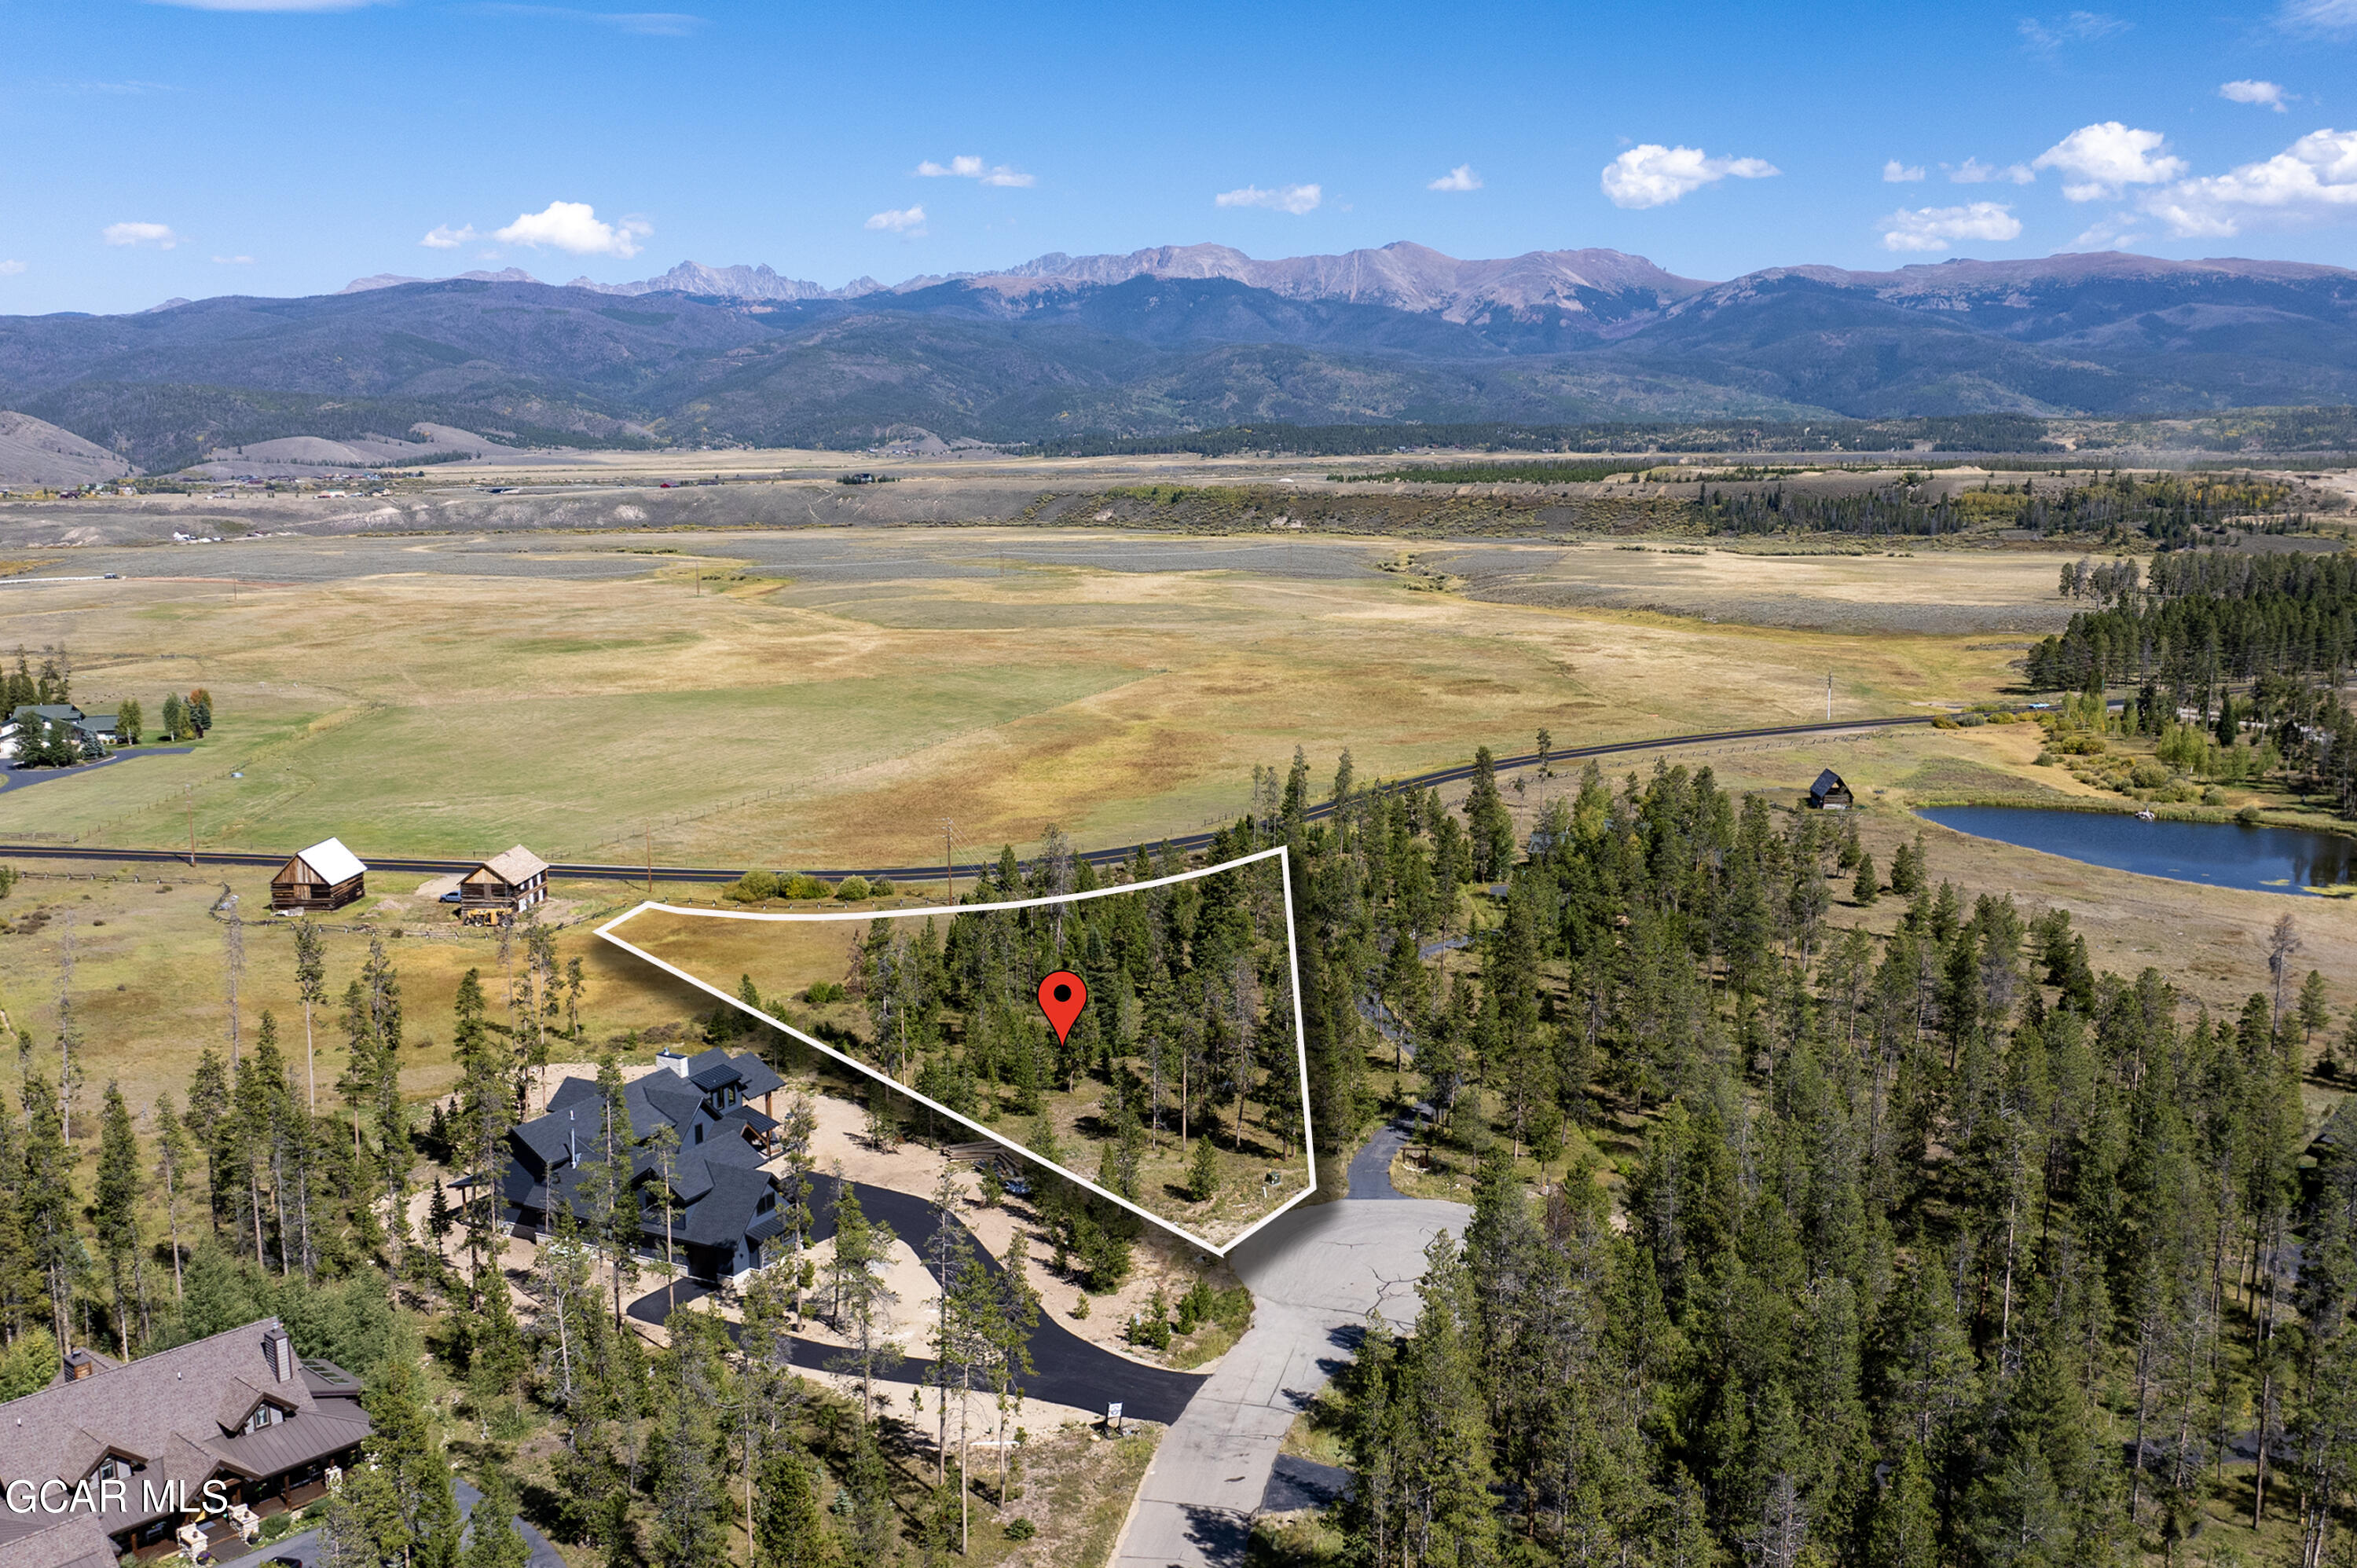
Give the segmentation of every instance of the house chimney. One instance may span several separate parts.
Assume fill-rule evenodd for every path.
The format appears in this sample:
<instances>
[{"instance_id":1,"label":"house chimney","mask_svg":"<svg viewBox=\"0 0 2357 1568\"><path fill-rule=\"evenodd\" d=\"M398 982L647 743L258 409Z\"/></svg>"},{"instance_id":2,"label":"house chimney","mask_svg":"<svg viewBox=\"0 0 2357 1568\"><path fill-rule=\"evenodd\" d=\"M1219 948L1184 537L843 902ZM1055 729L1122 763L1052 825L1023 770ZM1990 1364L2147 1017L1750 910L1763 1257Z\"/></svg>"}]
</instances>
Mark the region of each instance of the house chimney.
<instances>
[{"instance_id":1,"label":"house chimney","mask_svg":"<svg viewBox=\"0 0 2357 1568\"><path fill-rule=\"evenodd\" d=\"M88 1349L75 1348L68 1351L64 1359L64 1376L69 1381L84 1380L93 1375L99 1369L97 1361Z\"/></svg>"},{"instance_id":2,"label":"house chimney","mask_svg":"<svg viewBox=\"0 0 2357 1568\"><path fill-rule=\"evenodd\" d=\"M264 1346L269 1358L275 1380L281 1383L292 1380L296 1374L296 1367L291 1338L283 1327L274 1325L264 1335Z\"/></svg>"},{"instance_id":3,"label":"house chimney","mask_svg":"<svg viewBox=\"0 0 2357 1568\"><path fill-rule=\"evenodd\" d=\"M683 1054L666 1049L658 1053L656 1062L658 1067L683 1079L688 1076L688 1058Z\"/></svg>"},{"instance_id":4,"label":"house chimney","mask_svg":"<svg viewBox=\"0 0 2357 1568\"><path fill-rule=\"evenodd\" d=\"M568 1108L568 1163L577 1166L577 1136L575 1122L576 1119L574 1111Z\"/></svg>"}]
</instances>

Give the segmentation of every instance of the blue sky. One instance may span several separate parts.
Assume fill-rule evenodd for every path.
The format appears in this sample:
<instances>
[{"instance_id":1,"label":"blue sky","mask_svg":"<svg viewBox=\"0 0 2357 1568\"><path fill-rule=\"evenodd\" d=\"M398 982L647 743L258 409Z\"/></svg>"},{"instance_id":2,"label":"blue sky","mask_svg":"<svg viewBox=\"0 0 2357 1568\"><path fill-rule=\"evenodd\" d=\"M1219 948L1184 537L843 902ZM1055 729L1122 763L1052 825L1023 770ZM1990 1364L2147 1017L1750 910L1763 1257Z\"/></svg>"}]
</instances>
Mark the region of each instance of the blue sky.
<instances>
[{"instance_id":1,"label":"blue sky","mask_svg":"<svg viewBox=\"0 0 2357 1568\"><path fill-rule=\"evenodd\" d=\"M2276 0L2088 11L1986 5L1408 6L825 5L637 0L678 10L433 0L209 0L209 4L0 1L9 74L0 108L0 313L138 309L171 295L328 292L356 275L519 265L547 280L640 278L681 261L762 263L824 284L1005 265L1031 256L1216 240L1268 257L1413 240L1463 257L1607 245L1701 278L1804 261L1865 268L2114 245L2165 256L2247 255L2357 264L2357 0Z\"/></svg>"}]
</instances>

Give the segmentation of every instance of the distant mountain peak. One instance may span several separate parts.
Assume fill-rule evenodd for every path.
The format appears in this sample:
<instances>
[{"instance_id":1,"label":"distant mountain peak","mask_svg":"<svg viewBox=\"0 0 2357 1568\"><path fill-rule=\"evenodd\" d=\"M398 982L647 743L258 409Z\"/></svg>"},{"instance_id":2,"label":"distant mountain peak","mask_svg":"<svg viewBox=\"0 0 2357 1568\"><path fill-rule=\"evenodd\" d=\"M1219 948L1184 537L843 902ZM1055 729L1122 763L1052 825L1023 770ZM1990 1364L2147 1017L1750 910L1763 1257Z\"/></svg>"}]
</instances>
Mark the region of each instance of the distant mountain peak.
<instances>
[{"instance_id":1,"label":"distant mountain peak","mask_svg":"<svg viewBox=\"0 0 2357 1568\"><path fill-rule=\"evenodd\" d=\"M474 281L479 282L539 284L541 280L521 268L511 267L494 272L479 270L455 274L455 278L429 279L390 274L381 274L352 280L338 292L340 295L366 292L378 289L434 281Z\"/></svg>"}]
</instances>

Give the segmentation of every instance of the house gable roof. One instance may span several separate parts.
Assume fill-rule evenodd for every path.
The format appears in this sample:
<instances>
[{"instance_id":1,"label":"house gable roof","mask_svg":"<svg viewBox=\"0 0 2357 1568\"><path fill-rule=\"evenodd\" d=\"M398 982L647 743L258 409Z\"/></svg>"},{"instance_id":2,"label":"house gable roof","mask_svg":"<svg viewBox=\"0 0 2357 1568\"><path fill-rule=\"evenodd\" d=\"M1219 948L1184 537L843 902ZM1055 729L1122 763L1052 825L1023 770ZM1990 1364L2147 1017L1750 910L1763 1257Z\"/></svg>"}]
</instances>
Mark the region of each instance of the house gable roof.
<instances>
[{"instance_id":1,"label":"house gable roof","mask_svg":"<svg viewBox=\"0 0 2357 1568\"><path fill-rule=\"evenodd\" d=\"M485 874L510 886L520 886L546 872L550 866L522 844L519 843L480 863L476 869L467 875L466 880L472 881Z\"/></svg>"},{"instance_id":2,"label":"house gable roof","mask_svg":"<svg viewBox=\"0 0 2357 1568\"><path fill-rule=\"evenodd\" d=\"M264 1320L48 1387L0 1405L0 1477L78 1484L109 1451L141 1464L140 1479L160 1492L167 1483L184 1482L191 1495L221 1469L247 1477L269 1476L346 1450L369 1434L369 1419L351 1398L317 1398L307 1374L279 1381L266 1336L281 1327L275 1318ZM144 1507L144 1486L134 1484L125 1498L101 1513L14 1518L0 1510L0 1563L77 1565L92 1551L113 1562L106 1535L156 1517ZM238 1429L264 1399L288 1411L291 1419L249 1434ZM314 1362L321 1375L357 1388L357 1380L330 1363Z\"/></svg>"},{"instance_id":3,"label":"house gable roof","mask_svg":"<svg viewBox=\"0 0 2357 1568\"><path fill-rule=\"evenodd\" d=\"M1811 794L1822 797L1846 790L1846 786L1839 775L1828 768L1822 771L1811 788Z\"/></svg>"},{"instance_id":4,"label":"house gable roof","mask_svg":"<svg viewBox=\"0 0 2357 1568\"><path fill-rule=\"evenodd\" d=\"M364 874L366 867L338 838L332 837L300 851L289 866L299 865L308 869L316 879L331 885L343 882Z\"/></svg>"}]
</instances>

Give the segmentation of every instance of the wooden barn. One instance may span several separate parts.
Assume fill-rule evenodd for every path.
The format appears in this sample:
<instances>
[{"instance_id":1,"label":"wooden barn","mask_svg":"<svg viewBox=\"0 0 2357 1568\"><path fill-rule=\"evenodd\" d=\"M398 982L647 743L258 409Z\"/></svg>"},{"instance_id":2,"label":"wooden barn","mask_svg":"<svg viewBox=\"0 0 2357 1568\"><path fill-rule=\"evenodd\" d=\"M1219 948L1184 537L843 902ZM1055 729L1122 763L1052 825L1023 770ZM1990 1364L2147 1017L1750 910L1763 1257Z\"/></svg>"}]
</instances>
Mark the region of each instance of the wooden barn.
<instances>
[{"instance_id":1,"label":"wooden barn","mask_svg":"<svg viewBox=\"0 0 2357 1568\"><path fill-rule=\"evenodd\" d=\"M276 910L334 910L363 897L365 866L338 838L331 838L301 851L273 875L272 882L272 908Z\"/></svg>"},{"instance_id":2,"label":"wooden barn","mask_svg":"<svg viewBox=\"0 0 2357 1568\"><path fill-rule=\"evenodd\" d=\"M1828 768L1822 771L1810 789L1806 803L1812 810L1847 811L1853 804L1852 791L1840 776Z\"/></svg>"},{"instance_id":3,"label":"wooden barn","mask_svg":"<svg viewBox=\"0 0 2357 1568\"><path fill-rule=\"evenodd\" d=\"M484 861L460 879L458 918L468 923L495 923L516 916L545 899L548 865L521 843Z\"/></svg>"}]
</instances>

